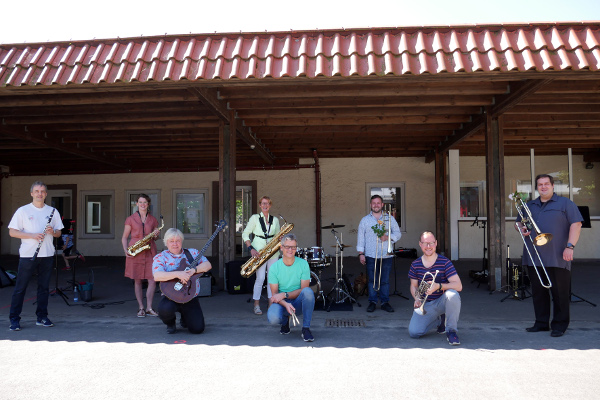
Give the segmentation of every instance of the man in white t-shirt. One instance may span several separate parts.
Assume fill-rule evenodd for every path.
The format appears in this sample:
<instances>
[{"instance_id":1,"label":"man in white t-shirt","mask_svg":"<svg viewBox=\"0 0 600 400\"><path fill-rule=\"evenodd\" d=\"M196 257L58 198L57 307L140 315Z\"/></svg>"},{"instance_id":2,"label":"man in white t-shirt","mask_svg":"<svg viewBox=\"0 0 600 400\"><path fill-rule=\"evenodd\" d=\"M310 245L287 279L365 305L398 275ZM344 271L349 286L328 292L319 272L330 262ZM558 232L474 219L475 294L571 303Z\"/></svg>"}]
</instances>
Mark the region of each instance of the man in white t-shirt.
<instances>
[{"instance_id":1,"label":"man in white t-shirt","mask_svg":"<svg viewBox=\"0 0 600 400\"><path fill-rule=\"evenodd\" d=\"M8 226L10 236L21 240L21 245L19 251L20 257L15 289L12 298L10 312L10 330L15 331L21 330L20 323L20 316L23 306L25 293L31 276L37 271L38 276L37 307L36 311L37 319L36 326L52 327L53 323L48 319L48 312L47 308L49 295L49 286L52 270L52 258L55 252L53 241L53 237L60 237L63 226L59 212L44 203L47 196L47 187L43 182L35 181L31 187L32 203L20 207L13 216Z\"/></svg>"}]
</instances>

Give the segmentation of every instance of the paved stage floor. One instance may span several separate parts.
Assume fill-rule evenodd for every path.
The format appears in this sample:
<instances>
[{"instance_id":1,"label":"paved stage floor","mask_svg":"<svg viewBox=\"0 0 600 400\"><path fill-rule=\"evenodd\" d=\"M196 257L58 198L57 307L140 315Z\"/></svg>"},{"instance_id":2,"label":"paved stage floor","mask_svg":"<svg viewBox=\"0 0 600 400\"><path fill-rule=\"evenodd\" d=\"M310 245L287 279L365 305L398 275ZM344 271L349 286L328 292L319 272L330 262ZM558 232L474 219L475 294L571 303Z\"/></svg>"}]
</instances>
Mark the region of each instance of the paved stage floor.
<instances>
[{"instance_id":1,"label":"paved stage floor","mask_svg":"<svg viewBox=\"0 0 600 400\"><path fill-rule=\"evenodd\" d=\"M407 332L413 303L395 294L390 300L395 313L382 312L366 313L367 298L361 295L351 311L315 311L311 329L316 339L311 343L302 342L299 327L292 327L291 335L280 335L278 327L268 325L266 315L254 316L248 295L214 290L212 296L200 298L207 326L203 335L193 335L184 330L168 336L159 318L138 318L132 281L123 277L124 257L88 257L87 261L76 266L77 281L88 281L92 270L95 280L91 303L73 303L70 288L71 272L59 270L63 265L59 259L58 285L68 298L50 296L49 316L56 326L51 328L35 326L35 279L30 282L22 315L22 331L10 332L8 317L12 287L0 288L0 310L6 327L0 329L0 376L3 382L0 398L29 399L117 399L143 396L149 399L186 396L193 398L292 398L321 397L350 399L379 398L448 398L452 399L557 398L597 399L595 371L600 357L600 310L586 302L571 303L571 326L562 338L553 338L547 333L527 333L524 329L533 323L532 299L500 301L507 293L488 293L486 285L471 281L468 271L481 269L481 260L459 261L455 263L463 282L461 318L459 324L460 347L449 346L444 335L433 333L420 339L409 339ZM598 284L600 273L597 262L575 261L573 268L573 292L592 303L600 303ZM391 292L408 295L408 260L398 258L391 279ZM345 270L351 282L362 269L354 257L344 260ZM326 293L333 284L335 268L331 266L323 270L322 283ZM8 270L16 269L17 259L13 256L1 256L0 265ZM339 327L330 326L343 323L359 326ZM261 306L266 312L266 299Z\"/></svg>"}]
</instances>

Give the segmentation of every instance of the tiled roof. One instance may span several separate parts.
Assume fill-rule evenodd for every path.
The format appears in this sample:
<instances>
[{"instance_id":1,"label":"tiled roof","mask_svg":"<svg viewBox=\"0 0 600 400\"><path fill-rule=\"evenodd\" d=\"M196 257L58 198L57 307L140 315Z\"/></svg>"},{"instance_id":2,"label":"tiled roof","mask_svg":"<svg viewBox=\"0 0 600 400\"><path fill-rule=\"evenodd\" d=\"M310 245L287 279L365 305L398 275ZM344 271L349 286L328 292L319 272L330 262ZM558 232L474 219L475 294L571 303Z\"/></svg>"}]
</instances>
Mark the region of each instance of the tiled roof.
<instances>
[{"instance_id":1,"label":"tiled roof","mask_svg":"<svg viewBox=\"0 0 600 400\"><path fill-rule=\"evenodd\" d=\"M229 80L332 77L440 74L471 74L491 72L587 70L597 72L600 68L600 22L583 23L440 27L308 31L172 36L34 44L0 45L0 87L31 85L65 85L69 84L195 80Z\"/></svg>"}]
</instances>

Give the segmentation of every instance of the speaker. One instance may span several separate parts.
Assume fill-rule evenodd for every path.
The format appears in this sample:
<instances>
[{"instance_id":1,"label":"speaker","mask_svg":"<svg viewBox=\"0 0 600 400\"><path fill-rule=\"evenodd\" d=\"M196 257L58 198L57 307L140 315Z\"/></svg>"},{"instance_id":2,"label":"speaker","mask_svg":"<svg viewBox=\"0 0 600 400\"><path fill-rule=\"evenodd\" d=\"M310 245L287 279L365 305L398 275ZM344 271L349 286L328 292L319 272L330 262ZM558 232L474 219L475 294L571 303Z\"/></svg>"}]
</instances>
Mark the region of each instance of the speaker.
<instances>
[{"instance_id":1,"label":"speaker","mask_svg":"<svg viewBox=\"0 0 600 400\"><path fill-rule=\"evenodd\" d=\"M14 285L15 283L2 267L0 265L0 288L2 288L8 286Z\"/></svg>"},{"instance_id":2,"label":"speaker","mask_svg":"<svg viewBox=\"0 0 600 400\"><path fill-rule=\"evenodd\" d=\"M226 288L229 294L245 294L252 293L254 285L256 279L255 274L249 278L245 278L241 276L240 272L241 268L245 262L245 260L235 260L226 263Z\"/></svg>"}]
</instances>

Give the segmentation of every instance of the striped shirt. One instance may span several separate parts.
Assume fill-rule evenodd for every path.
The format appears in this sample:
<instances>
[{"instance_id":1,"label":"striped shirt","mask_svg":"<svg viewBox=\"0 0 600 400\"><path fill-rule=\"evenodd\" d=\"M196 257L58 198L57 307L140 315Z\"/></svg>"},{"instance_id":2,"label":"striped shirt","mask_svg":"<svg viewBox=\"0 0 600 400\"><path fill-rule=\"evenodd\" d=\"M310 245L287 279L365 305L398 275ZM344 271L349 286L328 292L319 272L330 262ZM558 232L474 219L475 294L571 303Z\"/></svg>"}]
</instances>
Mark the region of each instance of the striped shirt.
<instances>
[{"instance_id":1,"label":"striped shirt","mask_svg":"<svg viewBox=\"0 0 600 400\"><path fill-rule=\"evenodd\" d=\"M436 261L431 268L425 268L421 257L412 262L409 270L408 277L411 279L415 279L420 284L426 272L429 272L435 275L436 271L439 271L434 282L441 283L447 283L449 282L448 278L458 274L450 260L444 256L438 254ZM427 301L432 301L442 296L443 291L438 290L428 296ZM432 278L428 276L426 280L428 283Z\"/></svg>"}]
</instances>

